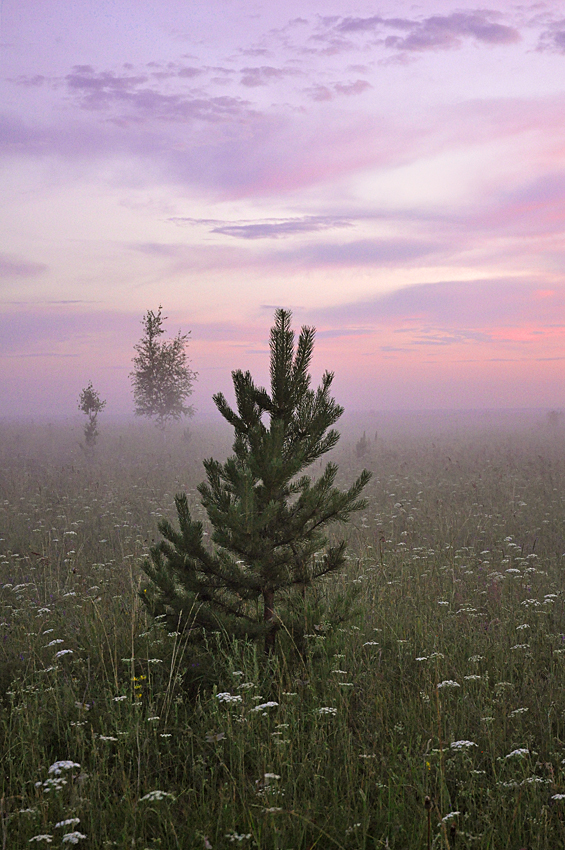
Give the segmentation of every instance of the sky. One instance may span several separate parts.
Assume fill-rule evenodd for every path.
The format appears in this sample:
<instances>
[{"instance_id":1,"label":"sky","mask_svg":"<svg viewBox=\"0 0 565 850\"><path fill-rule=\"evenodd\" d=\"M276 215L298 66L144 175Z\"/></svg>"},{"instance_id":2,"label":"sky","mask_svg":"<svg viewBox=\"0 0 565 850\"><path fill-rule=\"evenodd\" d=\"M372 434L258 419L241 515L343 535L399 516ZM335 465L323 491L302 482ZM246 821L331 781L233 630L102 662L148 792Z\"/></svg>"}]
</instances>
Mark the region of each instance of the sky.
<instances>
[{"instance_id":1,"label":"sky","mask_svg":"<svg viewBox=\"0 0 565 850\"><path fill-rule=\"evenodd\" d=\"M190 332L189 358L198 375L192 399L199 417L212 417L214 392L230 393L232 369L249 369L260 384L268 381L268 336L276 307L292 309L294 326L316 326L317 338L312 370L315 383L326 369L335 372L334 395L347 411L565 407L565 0L533 3L491 2L486 6L443 0L428 2L344 0L265 2L229 0L0 0L0 417L76 416L79 392L91 381L107 403L105 415L133 412L130 373L144 313L162 306L169 335Z\"/></svg>"}]
</instances>

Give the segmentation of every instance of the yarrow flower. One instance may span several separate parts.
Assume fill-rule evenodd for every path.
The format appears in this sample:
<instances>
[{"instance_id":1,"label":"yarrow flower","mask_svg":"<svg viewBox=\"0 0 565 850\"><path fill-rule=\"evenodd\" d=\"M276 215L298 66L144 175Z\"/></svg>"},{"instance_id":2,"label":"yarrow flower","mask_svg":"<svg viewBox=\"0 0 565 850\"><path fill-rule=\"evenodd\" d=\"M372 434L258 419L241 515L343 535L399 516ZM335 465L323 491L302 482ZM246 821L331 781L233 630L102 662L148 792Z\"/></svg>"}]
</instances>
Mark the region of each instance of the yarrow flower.
<instances>
[{"instance_id":1,"label":"yarrow flower","mask_svg":"<svg viewBox=\"0 0 565 850\"><path fill-rule=\"evenodd\" d=\"M266 709L274 707L278 707L279 703L274 701L268 701L268 702L257 705L250 710L250 712L254 712L263 711Z\"/></svg>"},{"instance_id":2,"label":"yarrow flower","mask_svg":"<svg viewBox=\"0 0 565 850\"><path fill-rule=\"evenodd\" d=\"M62 843L77 844L81 840L86 838L87 836L77 831L65 834L62 838Z\"/></svg>"},{"instance_id":3,"label":"yarrow flower","mask_svg":"<svg viewBox=\"0 0 565 850\"><path fill-rule=\"evenodd\" d=\"M74 826L80 823L80 818L70 818L56 823L54 828L59 828L69 826Z\"/></svg>"},{"instance_id":4,"label":"yarrow flower","mask_svg":"<svg viewBox=\"0 0 565 850\"><path fill-rule=\"evenodd\" d=\"M38 842L43 841L47 843L52 843L53 836L48 834L40 834L30 838L28 843L34 842Z\"/></svg>"},{"instance_id":5,"label":"yarrow flower","mask_svg":"<svg viewBox=\"0 0 565 850\"><path fill-rule=\"evenodd\" d=\"M49 768L47 772L51 775L59 776L63 770L69 770L73 768L80 768L80 764L73 762L69 760L62 760L54 762Z\"/></svg>"},{"instance_id":6,"label":"yarrow flower","mask_svg":"<svg viewBox=\"0 0 565 850\"><path fill-rule=\"evenodd\" d=\"M451 743L450 748L456 750L460 750L478 746L476 743L468 740L460 740Z\"/></svg>"},{"instance_id":7,"label":"yarrow flower","mask_svg":"<svg viewBox=\"0 0 565 850\"><path fill-rule=\"evenodd\" d=\"M59 658L69 654L73 654L73 651L69 649L63 649L65 650L61 650L55 654L55 658Z\"/></svg>"},{"instance_id":8,"label":"yarrow flower","mask_svg":"<svg viewBox=\"0 0 565 850\"><path fill-rule=\"evenodd\" d=\"M216 697L220 702L231 703L236 703L242 701L242 695L233 695L228 692L217 693Z\"/></svg>"},{"instance_id":9,"label":"yarrow flower","mask_svg":"<svg viewBox=\"0 0 565 850\"><path fill-rule=\"evenodd\" d=\"M153 791L149 792L141 798L141 801L150 801L148 802L159 801L168 798L175 799L171 793L158 790Z\"/></svg>"},{"instance_id":10,"label":"yarrow flower","mask_svg":"<svg viewBox=\"0 0 565 850\"><path fill-rule=\"evenodd\" d=\"M437 688L437 689L448 688L458 688L461 686L456 681L452 680L445 680L440 683L438 683Z\"/></svg>"},{"instance_id":11,"label":"yarrow flower","mask_svg":"<svg viewBox=\"0 0 565 850\"><path fill-rule=\"evenodd\" d=\"M519 757L521 758L529 755L529 749L525 748L518 748L508 754L503 758L507 759L515 757Z\"/></svg>"},{"instance_id":12,"label":"yarrow flower","mask_svg":"<svg viewBox=\"0 0 565 850\"><path fill-rule=\"evenodd\" d=\"M337 708L333 707L322 707L317 710L318 715L319 714L324 715L330 715L335 716L337 713Z\"/></svg>"}]
</instances>

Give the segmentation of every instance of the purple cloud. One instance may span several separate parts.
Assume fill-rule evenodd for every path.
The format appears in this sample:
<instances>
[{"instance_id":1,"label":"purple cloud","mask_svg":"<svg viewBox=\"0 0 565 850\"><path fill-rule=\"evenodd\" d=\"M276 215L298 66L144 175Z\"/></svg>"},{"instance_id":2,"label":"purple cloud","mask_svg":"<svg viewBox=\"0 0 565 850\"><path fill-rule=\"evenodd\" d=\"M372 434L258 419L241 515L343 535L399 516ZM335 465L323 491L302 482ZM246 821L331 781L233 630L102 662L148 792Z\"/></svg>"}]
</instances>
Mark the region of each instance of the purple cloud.
<instances>
[{"instance_id":1,"label":"purple cloud","mask_svg":"<svg viewBox=\"0 0 565 850\"><path fill-rule=\"evenodd\" d=\"M370 34L382 38L387 29L399 30L403 35L389 35L384 38L384 46L404 51L416 51L458 48L464 38L472 38L480 42L490 44L511 44L520 40L520 34L516 28L498 23L494 18L498 17L495 13L480 9L471 11L455 12L448 15L434 15L417 21L405 18L384 18L379 15L364 17L347 17L340 19L330 18L322 19L322 24L326 26L326 30L312 37L340 49L351 48L353 44L342 39L343 35L351 36Z\"/></svg>"},{"instance_id":2,"label":"purple cloud","mask_svg":"<svg viewBox=\"0 0 565 850\"><path fill-rule=\"evenodd\" d=\"M322 266L334 265L339 266L385 266L390 264L405 263L433 253L440 248L438 244L406 239L366 239L344 243L328 242L301 247L293 251L274 255L272 260L301 262L309 265Z\"/></svg>"},{"instance_id":3,"label":"purple cloud","mask_svg":"<svg viewBox=\"0 0 565 850\"><path fill-rule=\"evenodd\" d=\"M339 227L349 227L353 224L349 221L328 216L307 216L302 218L241 224L225 223L213 228L212 232L223 234L245 239L277 238L278 237L318 231Z\"/></svg>"},{"instance_id":4,"label":"purple cloud","mask_svg":"<svg viewBox=\"0 0 565 850\"><path fill-rule=\"evenodd\" d=\"M565 54L565 18L560 20L553 22L550 28L540 34L537 50L541 52L546 51L555 52Z\"/></svg>"},{"instance_id":5,"label":"purple cloud","mask_svg":"<svg viewBox=\"0 0 565 850\"><path fill-rule=\"evenodd\" d=\"M214 122L251 115L249 102L240 98L224 96L214 97L198 97L179 94L164 94L154 88L145 86L148 78L142 75L126 75L120 76L108 71L96 72L89 66L75 66L72 73L66 76L66 80L69 92L76 95L81 106L90 110L108 110L115 107L119 108L121 115L117 120L127 120L128 114L137 117L170 121L185 121L190 119Z\"/></svg>"},{"instance_id":6,"label":"purple cloud","mask_svg":"<svg viewBox=\"0 0 565 850\"><path fill-rule=\"evenodd\" d=\"M38 74L31 77L26 75L20 75L15 78L8 78L8 81L13 83L19 85L30 88L35 87L39 87L48 82L48 78L43 75Z\"/></svg>"},{"instance_id":7,"label":"purple cloud","mask_svg":"<svg viewBox=\"0 0 565 850\"><path fill-rule=\"evenodd\" d=\"M365 301L346 304L315 312L318 321L334 322L338 319L344 327L349 323L359 323L366 327L394 323L401 320L412 324L449 327L450 331L473 332L480 328L484 333L488 328L510 326L518 322L538 323L565 320L565 286L554 286L548 289L545 283L525 278L493 278L488 280L450 281L412 285Z\"/></svg>"},{"instance_id":8,"label":"purple cloud","mask_svg":"<svg viewBox=\"0 0 565 850\"><path fill-rule=\"evenodd\" d=\"M178 77L183 78L193 78L202 74L203 72L201 69L193 67L185 67L180 68L178 72Z\"/></svg>"},{"instance_id":9,"label":"purple cloud","mask_svg":"<svg viewBox=\"0 0 565 850\"><path fill-rule=\"evenodd\" d=\"M489 13L481 10L473 12L456 12L446 16L436 15L414 23L406 36L390 36L385 39L385 45L401 50L418 51L433 49L448 49L458 47L464 38L473 38L480 42L491 44L508 44L515 43L521 39L519 33L515 28L496 23L489 19ZM397 27L398 23L392 25Z\"/></svg>"},{"instance_id":10,"label":"purple cloud","mask_svg":"<svg viewBox=\"0 0 565 850\"><path fill-rule=\"evenodd\" d=\"M328 101L333 100L335 94L340 95L349 96L361 94L372 87L368 81L359 79L352 83L335 83L330 86L322 85L315 85L304 90L311 99L318 102Z\"/></svg>"},{"instance_id":11,"label":"purple cloud","mask_svg":"<svg viewBox=\"0 0 565 850\"><path fill-rule=\"evenodd\" d=\"M295 74L298 72L292 71L284 70L270 66L262 66L258 67L248 67L241 69L242 76L240 81L243 86L252 87L264 86L275 80L278 80L291 73Z\"/></svg>"},{"instance_id":12,"label":"purple cloud","mask_svg":"<svg viewBox=\"0 0 565 850\"><path fill-rule=\"evenodd\" d=\"M349 96L362 93L373 86L367 81L359 79L352 83L346 83L348 84L339 83L335 84L334 88L337 93Z\"/></svg>"},{"instance_id":13,"label":"purple cloud","mask_svg":"<svg viewBox=\"0 0 565 850\"><path fill-rule=\"evenodd\" d=\"M0 278L21 277L29 277L38 275L48 270L48 266L44 264L16 259L4 254L0 254Z\"/></svg>"}]
</instances>

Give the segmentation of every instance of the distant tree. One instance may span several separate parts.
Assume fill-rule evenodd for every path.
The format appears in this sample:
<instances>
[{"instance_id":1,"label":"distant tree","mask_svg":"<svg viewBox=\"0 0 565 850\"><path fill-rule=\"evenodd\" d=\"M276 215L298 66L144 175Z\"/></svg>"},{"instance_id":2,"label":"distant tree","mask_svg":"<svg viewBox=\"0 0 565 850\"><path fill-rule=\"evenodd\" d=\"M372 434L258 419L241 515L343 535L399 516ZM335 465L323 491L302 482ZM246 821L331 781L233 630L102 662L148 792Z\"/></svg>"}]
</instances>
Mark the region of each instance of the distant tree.
<instances>
[{"instance_id":1,"label":"distant tree","mask_svg":"<svg viewBox=\"0 0 565 850\"><path fill-rule=\"evenodd\" d=\"M547 424L552 428L556 428L562 425L564 420L564 415L562 411L555 410L551 410L547 412Z\"/></svg>"},{"instance_id":2,"label":"distant tree","mask_svg":"<svg viewBox=\"0 0 565 850\"><path fill-rule=\"evenodd\" d=\"M331 428L344 411L329 394L334 374L326 372L317 391L311 390L308 370L313 351L315 328L303 327L295 350L290 311L277 310L270 340L271 393L255 385L250 372L232 372L238 412L231 409L221 392L213 397L218 410L234 429L233 455L224 464L212 459L204 461L208 481L199 485L200 498L213 528L212 547L204 546L202 523L192 519L185 493L175 498L180 531L164 520L158 525L164 539L151 549L151 560L142 565L151 582L140 595L153 615L164 615L170 627L176 631L179 624L254 638L264 636L266 653L272 652L279 627L293 628L291 620L305 598L307 588L319 578L342 568L345 558L346 541L330 545L324 531L331 522L347 522L351 513L364 508L365 500L358 497L372 475L364 470L350 489L343 492L334 486L338 467L330 462L315 482L301 472L336 445L340 434Z\"/></svg>"},{"instance_id":3,"label":"distant tree","mask_svg":"<svg viewBox=\"0 0 565 850\"><path fill-rule=\"evenodd\" d=\"M134 347L137 354L133 359L134 369L130 374L132 381L136 415L154 418L159 429L164 429L168 421L193 415L193 408L185 402L192 393L192 385L196 377L189 365L186 347L189 334L183 334L179 331L176 337L170 340L159 339L165 332L163 324L167 317L162 317L162 307L159 306L158 312L148 311L143 318L142 322L144 333L139 343Z\"/></svg>"},{"instance_id":4,"label":"distant tree","mask_svg":"<svg viewBox=\"0 0 565 850\"><path fill-rule=\"evenodd\" d=\"M80 395L78 404L79 410L88 417L84 427L85 445L87 450L92 450L96 444L97 438L99 434L97 426L97 416L105 407L106 401L101 400L98 392L94 390L91 380L87 387L83 389Z\"/></svg>"},{"instance_id":5,"label":"distant tree","mask_svg":"<svg viewBox=\"0 0 565 850\"><path fill-rule=\"evenodd\" d=\"M362 437L357 441L356 446L356 455L358 459L363 458L368 453L369 449L369 442L366 436L365 430Z\"/></svg>"}]
</instances>

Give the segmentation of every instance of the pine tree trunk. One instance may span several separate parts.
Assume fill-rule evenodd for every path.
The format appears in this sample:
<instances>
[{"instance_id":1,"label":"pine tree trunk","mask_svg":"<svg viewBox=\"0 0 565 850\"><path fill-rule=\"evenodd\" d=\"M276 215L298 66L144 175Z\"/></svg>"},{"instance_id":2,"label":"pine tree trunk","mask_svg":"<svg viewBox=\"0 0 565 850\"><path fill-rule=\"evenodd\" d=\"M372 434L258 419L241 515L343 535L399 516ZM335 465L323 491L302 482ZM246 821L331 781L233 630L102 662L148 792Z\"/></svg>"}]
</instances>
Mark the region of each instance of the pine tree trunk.
<instances>
[{"instance_id":1,"label":"pine tree trunk","mask_svg":"<svg viewBox=\"0 0 565 850\"><path fill-rule=\"evenodd\" d=\"M274 607L274 590L263 590L264 608L264 622L273 624L265 637L265 654L270 655L274 651L276 636L276 630L274 626L274 622L276 618Z\"/></svg>"}]
</instances>

